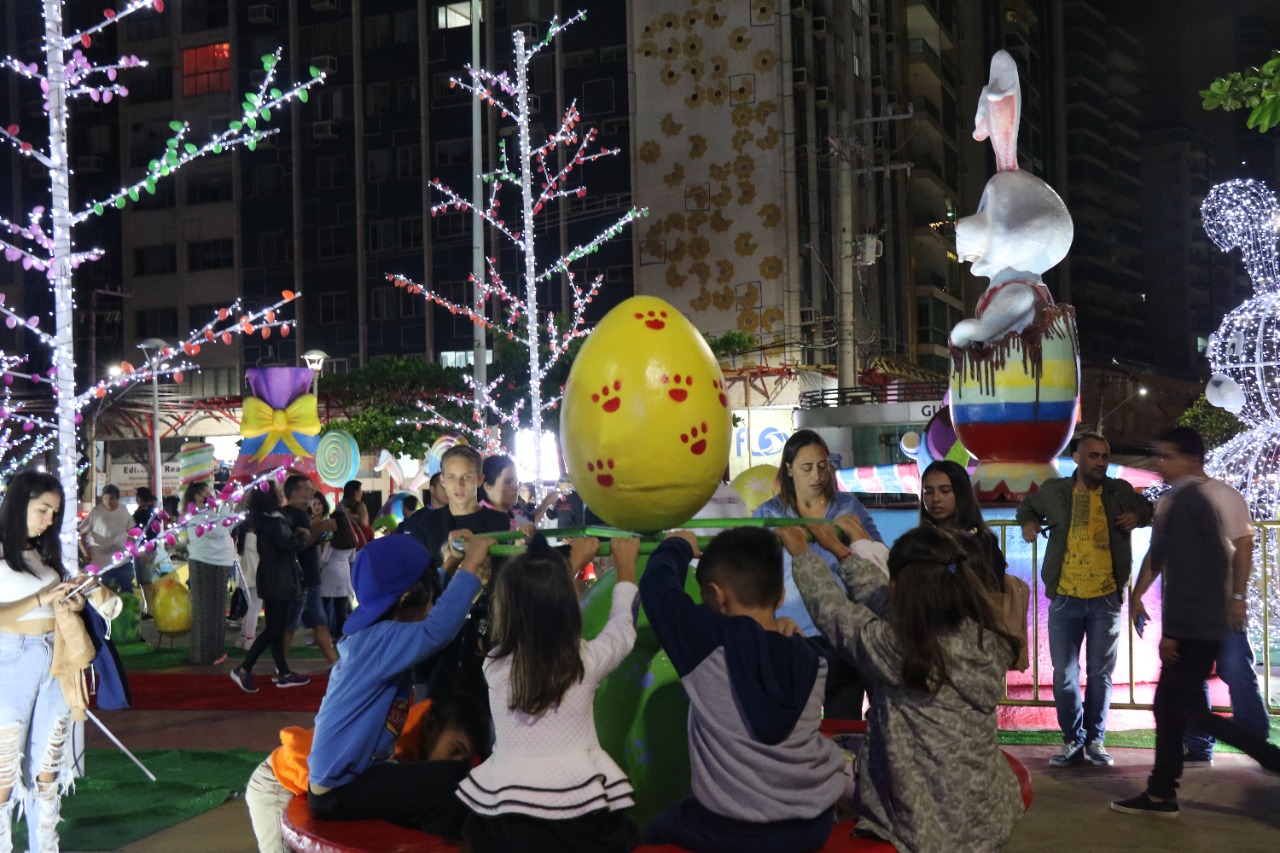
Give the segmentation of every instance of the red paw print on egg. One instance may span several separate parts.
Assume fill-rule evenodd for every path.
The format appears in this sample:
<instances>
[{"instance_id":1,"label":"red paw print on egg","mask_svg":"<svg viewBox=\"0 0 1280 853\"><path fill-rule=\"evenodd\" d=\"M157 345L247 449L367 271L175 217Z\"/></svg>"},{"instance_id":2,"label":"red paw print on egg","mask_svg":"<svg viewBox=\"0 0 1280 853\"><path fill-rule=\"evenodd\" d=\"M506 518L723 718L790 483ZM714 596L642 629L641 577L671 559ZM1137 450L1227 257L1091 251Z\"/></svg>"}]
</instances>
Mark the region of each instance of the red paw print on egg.
<instances>
[{"instance_id":1,"label":"red paw print on egg","mask_svg":"<svg viewBox=\"0 0 1280 853\"><path fill-rule=\"evenodd\" d=\"M670 385L674 383L677 387L668 388L667 394L676 402L684 402L689 396L689 389L693 382L693 378L690 374L682 376L678 374L672 377L663 374L661 381L663 385Z\"/></svg>"},{"instance_id":2,"label":"red paw print on egg","mask_svg":"<svg viewBox=\"0 0 1280 853\"><path fill-rule=\"evenodd\" d=\"M660 330L665 328L665 319L668 313L664 311L651 311L646 312L635 312L635 318L643 321L648 328L655 330Z\"/></svg>"},{"instance_id":3,"label":"red paw print on egg","mask_svg":"<svg viewBox=\"0 0 1280 853\"><path fill-rule=\"evenodd\" d=\"M592 394L592 401L595 403L601 403L602 410L607 413L611 413L615 412L619 409L621 401L616 392L620 391L621 381L615 380L612 384L612 389L608 385L602 386L600 394Z\"/></svg>"},{"instance_id":4,"label":"red paw print on egg","mask_svg":"<svg viewBox=\"0 0 1280 853\"><path fill-rule=\"evenodd\" d=\"M614 481L612 474L606 473L606 468L611 471L614 467L614 460L610 458L606 460L597 459L594 463L590 462L587 463L588 473L596 473L596 480L599 485L605 488L613 487Z\"/></svg>"},{"instance_id":5,"label":"red paw print on egg","mask_svg":"<svg viewBox=\"0 0 1280 853\"><path fill-rule=\"evenodd\" d=\"M690 452L695 455L701 455L707 450L707 442L705 438L707 431L707 424L704 422L699 425L692 426L688 433L682 433L681 436L682 443L689 445Z\"/></svg>"},{"instance_id":6,"label":"red paw print on egg","mask_svg":"<svg viewBox=\"0 0 1280 853\"><path fill-rule=\"evenodd\" d=\"M713 388L717 391L720 403L724 408L728 409L727 398L723 385L719 380L713 380Z\"/></svg>"}]
</instances>

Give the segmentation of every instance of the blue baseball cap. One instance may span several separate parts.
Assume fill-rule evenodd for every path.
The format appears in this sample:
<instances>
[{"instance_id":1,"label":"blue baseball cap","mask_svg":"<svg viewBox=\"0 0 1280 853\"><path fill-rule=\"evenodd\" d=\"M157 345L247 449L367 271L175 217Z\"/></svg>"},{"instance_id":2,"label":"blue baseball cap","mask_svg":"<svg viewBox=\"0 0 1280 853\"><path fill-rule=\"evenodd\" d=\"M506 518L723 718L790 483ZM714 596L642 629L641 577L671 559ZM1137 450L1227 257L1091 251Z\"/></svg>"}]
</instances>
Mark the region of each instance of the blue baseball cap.
<instances>
[{"instance_id":1,"label":"blue baseball cap","mask_svg":"<svg viewBox=\"0 0 1280 853\"><path fill-rule=\"evenodd\" d=\"M375 623L394 607L402 595L407 591L428 571L433 569L433 557L415 537L404 535L389 535L372 541L358 552L352 570L352 581L358 605L344 623L344 634L352 634Z\"/></svg>"}]
</instances>

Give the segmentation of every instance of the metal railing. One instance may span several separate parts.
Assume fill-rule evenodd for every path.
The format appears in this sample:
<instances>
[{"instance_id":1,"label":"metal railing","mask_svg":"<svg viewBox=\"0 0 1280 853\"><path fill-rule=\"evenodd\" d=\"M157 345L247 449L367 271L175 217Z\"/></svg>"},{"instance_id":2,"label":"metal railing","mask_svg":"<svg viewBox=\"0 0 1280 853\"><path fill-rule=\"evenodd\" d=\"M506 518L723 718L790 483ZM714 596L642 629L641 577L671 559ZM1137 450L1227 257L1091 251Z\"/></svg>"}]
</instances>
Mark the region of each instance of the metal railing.
<instances>
[{"instance_id":1,"label":"metal railing","mask_svg":"<svg viewBox=\"0 0 1280 853\"><path fill-rule=\"evenodd\" d=\"M807 409L851 405L915 402L927 402L941 400L948 390L948 382L940 380L929 382L895 382L885 386L865 386L834 388L802 392L800 396L800 408Z\"/></svg>"},{"instance_id":2,"label":"metal railing","mask_svg":"<svg viewBox=\"0 0 1280 853\"><path fill-rule=\"evenodd\" d=\"M1041 606L1044 599L1040 579L1041 539L1029 544L1022 541L1021 527L1014 521L1007 519L988 519L987 523L997 535L1012 572L1020 576L1023 572L1014 570L1030 564L1028 583L1030 587L1028 634L1030 686L1030 698L1011 698L1009 694L1010 680L1018 687L1025 686L1017 682L1024 676L1013 676L1007 680L1002 705L1053 707L1053 698L1041 699L1041 634L1048 629L1043 623L1047 610ZM1271 671L1274 645L1280 638L1272 636L1273 609L1280 606L1280 595L1277 591L1277 569L1280 558L1280 521L1254 522L1260 533L1255 552L1255 572L1250 585L1261 592L1261 606L1251 638L1254 649L1260 646L1262 695L1269 714L1280 714L1280 704L1273 700ZM1120 710L1152 710L1152 703L1138 701L1137 692L1138 680L1135 676L1135 629L1128 615L1128 603L1137 573L1135 569L1126 594L1123 641L1126 667L1127 701L1112 701L1111 707ZM1159 639L1153 631L1142 642L1154 645ZM1226 712L1231 708L1215 707L1216 711ZM1142 552L1135 547L1135 556L1140 557ZM1051 674L1047 683L1051 687Z\"/></svg>"}]
</instances>

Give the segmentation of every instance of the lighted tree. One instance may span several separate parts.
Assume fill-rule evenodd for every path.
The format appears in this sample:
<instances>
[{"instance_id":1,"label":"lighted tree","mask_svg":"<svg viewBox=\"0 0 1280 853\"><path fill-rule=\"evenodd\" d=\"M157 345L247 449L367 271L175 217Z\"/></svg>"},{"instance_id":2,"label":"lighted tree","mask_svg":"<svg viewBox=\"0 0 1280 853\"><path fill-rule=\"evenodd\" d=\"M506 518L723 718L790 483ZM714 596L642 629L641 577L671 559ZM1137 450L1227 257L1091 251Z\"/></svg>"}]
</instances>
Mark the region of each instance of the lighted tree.
<instances>
[{"instance_id":1,"label":"lighted tree","mask_svg":"<svg viewBox=\"0 0 1280 853\"><path fill-rule=\"evenodd\" d=\"M574 101L566 109L558 128L543 141L532 140L529 88L530 62L566 27L586 18L582 11L563 23L553 18L544 38L530 46L520 29L513 31L515 77L466 66L470 81L451 79L451 86L460 86L516 124L517 152L508 152L506 141L499 142L497 166L481 176L488 189L484 210L436 179L431 185L444 199L430 209L433 216L450 209L474 212L516 250L522 272L517 286L509 287L499 272L496 258L487 258L486 273L478 282L474 273L469 280L479 297L473 304L461 304L399 275L388 275L388 280L484 327L491 332L522 344L528 355L528 395L504 404L504 378L501 374L480 388L467 376L474 399L472 423L458 422L428 402L423 404L427 417L421 422L457 430L493 453L501 444L489 426L495 423L517 429L527 425L533 432L535 482L541 485L541 438L544 412L559 405L559 394L544 395L543 383L557 363L568 355L572 343L590 333L584 314L601 287L602 276L581 284L569 268L621 233L631 221L648 212L632 207L605 230L545 266L538 266L538 216L549 204L565 197L584 197L587 192L574 175L579 166L620 152L596 147L596 129L578 130L581 117ZM567 276L573 305L565 305L560 319L538 307L545 288L559 285L561 276ZM499 210L507 196L516 202L517 211L511 222ZM484 306L492 300L499 301L504 317L491 319ZM458 395L450 403L472 406L472 399ZM566 150L565 166L559 167L558 151Z\"/></svg>"},{"instance_id":2,"label":"lighted tree","mask_svg":"<svg viewBox=\"0 0 1280 853\"><path fill-rule=\"evenodd\" d=\"M274 319L278 305L243 315L238 305L227 308L193 339L149 353L146 363L112 383L102 383L79 394L75 388L73 334L74 293L72 279L75 268L102 255L101 249L73 250L73 231L109 208L124 208L145 193L155 193L156 184L195 159L241 146L253 151L259 141L275 131L264 128L275 112L296 99L306 102L309 88L322 82L324 74L312 67L310 79L282 91L274 85L280 51L262 57L265 78L255 91L244 95L241 116L204 141L191 141L191 128L183 121L171 121L172 135L139 179L106 196L72 206L68 149L69 105L76 97L105 102L129 94L119 72L147 64L132 54L103 62L90 57L97 34L136 13L163 12L163 0L131 0L118 9L106 9L100 23L66 33L59 0L43 0L43 63L29 63L7 56L2 65L42 90L48 130L27 134L16 123L0 128L0 136L22 157L32 158L47 170L50 184L49 202L12 219L0 217L0 245L9 261L46 275L54 300L53 334L40 330L38 317L23 318L3 308L14 327L23 327L50 351L52 365L48 378L54 401L53 431L57 453L57 474L70 501L76 494L77 430L81 408L92 400L159 373L178 376L195 366L181 360L178 354L193 355L204 342L229 341L231 335L279 326L287 333L287 322ZM64 554L73 561L76 547L76 512L65 512L61 535Z\"/></svg>"}]
</instances>

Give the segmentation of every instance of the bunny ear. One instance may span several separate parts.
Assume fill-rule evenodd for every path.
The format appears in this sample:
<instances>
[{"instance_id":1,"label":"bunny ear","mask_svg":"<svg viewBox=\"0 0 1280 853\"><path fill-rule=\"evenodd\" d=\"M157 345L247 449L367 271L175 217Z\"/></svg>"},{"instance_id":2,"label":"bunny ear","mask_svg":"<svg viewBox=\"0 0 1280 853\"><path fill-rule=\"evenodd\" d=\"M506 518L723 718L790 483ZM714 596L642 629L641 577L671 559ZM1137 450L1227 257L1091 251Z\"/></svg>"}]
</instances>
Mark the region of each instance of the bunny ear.
<instances>
[{"instance_id":1,"label":"bunny ear","mask_svg":"<svg viewBox=\"0 0 1280 853\"><path fill-rule=\"evenodd\" d=\"M996 158L997 170L1001 172L1017 171L1017 139L1020 116L1021 93L1017 68L1012 56L1005 51L998 51L992 58L988 85L982 90L976 115L974 137L979 140L990 137Z\"/></svg>"}]
</instances>

